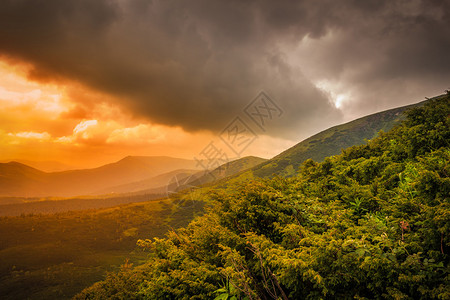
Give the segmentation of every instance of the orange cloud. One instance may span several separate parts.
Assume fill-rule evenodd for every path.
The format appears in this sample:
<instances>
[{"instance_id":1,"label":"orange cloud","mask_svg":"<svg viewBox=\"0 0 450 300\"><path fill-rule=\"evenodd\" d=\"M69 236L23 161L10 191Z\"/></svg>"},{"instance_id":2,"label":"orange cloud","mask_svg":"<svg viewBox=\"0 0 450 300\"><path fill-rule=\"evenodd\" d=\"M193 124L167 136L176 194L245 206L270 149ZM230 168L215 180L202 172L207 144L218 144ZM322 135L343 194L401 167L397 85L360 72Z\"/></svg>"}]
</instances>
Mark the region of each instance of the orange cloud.
<instances>
[{"instance_id":1,"label":"orange cloud","mask_svg":"<svg viewBox=\"0 0 450 300\"><path fill-rule=\"evenodd\" d=\"M116 100L88 89L76 83L54 84L39 84L28 80L9 65L0 61L0 144L1 148L0 159L54 160L79 167L92 167L120 159L128 155L165 155L193 159L212 141L220 142L215 135L207 131L189 132L180 127L172 127L153 123L148 120L134 116L130 111L117 104ZM284 145L290 141L261 136L243 155L261 155L265 157L276 155L268 150L264 143ZM227 152L226 145L221 145Z\"/></svg>"},{"instance_id":2,"label":"orange cloud","mask_svg":"<svg viewBox=\"0 0 450 300\"><path fill-rule=\"evenodd\" d=\"M28 139L34 139L41 140L41 141L50 139L50 134L46 132L41 133L33 132L19 132L19 133L12 134L14 133L8 133L8 136L21 138Z\"/></svg>"},{"instance_id":3,"label":"orange cloud","mask_svg":"<svg viewBox=\"0 0 450 300\"><path fill-rule=\"evenodd\" d=\"M98 123L98 121L96 120L86 120L88 121L83 121L81 122L77 125L76 126L73 131L74 133L74 135L81 135L84 139L88 139L90 136L90 131L89 129L96 126Z\"/></svg>"},{"instance_id":4,"label":"orange cloud","mask_svg":"<svg viewBox=\"0 0 450 300\"><path fill-rule=\"evenodd\" d=\"M110 144L125 143L123 142L129 143L152 144L157 142L161 142L166 136L165 130L160 126L152 126L148 124L140 124L134 127L120 128L116 129L111 132L106 142Z\"/></svg>"}]
</instances>

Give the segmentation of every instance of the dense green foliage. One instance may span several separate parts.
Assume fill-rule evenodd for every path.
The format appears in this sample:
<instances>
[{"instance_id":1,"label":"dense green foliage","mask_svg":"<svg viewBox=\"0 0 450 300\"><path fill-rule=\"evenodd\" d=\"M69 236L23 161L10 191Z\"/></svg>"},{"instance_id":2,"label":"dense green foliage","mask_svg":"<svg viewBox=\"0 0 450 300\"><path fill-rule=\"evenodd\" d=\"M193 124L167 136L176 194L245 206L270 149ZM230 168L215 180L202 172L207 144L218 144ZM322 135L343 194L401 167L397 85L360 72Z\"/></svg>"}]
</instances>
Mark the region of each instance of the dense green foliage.
<instances>
[{"instance_id":1,"label":"dense green foliage","mask_svg":"<svg viewBox=\"0 0 450 300\"><path fill-rule=\"evenodd\" d=\"M319 163L307 159L301 166L299 176L288 178L261 179L214 190L209 195L210 207L208 213L196 219L185 228L169 232L165 239L141 240L137 243L150 254L147 263L137 268L125 268L82 292L75 298L80 299L218 299L392 299L450 299L450 270L449 263L450 241L450 164L450 101L448 96L409 111L402 124L363 145L346 149L341 155L330 157Z\"/></svg>"},{"instance_id":2,"label":"dense green foliage","mask_svg":"<svg viewBox=\"0 0 450 300\"><path fill-rule=\"evenodd\" d=\"M116 271L123 265L138 264L144 262L147 254L135 247L138 239L146 237L161 237L170 229L185 226L198 214L202 212L203 203L186 201L172 198L125 205L112 208L70 212L48 215L31 215L16 217L0 217L0 299L69 299L86 287L103 279L107 271Z\"/></svg>"}]
</instances>

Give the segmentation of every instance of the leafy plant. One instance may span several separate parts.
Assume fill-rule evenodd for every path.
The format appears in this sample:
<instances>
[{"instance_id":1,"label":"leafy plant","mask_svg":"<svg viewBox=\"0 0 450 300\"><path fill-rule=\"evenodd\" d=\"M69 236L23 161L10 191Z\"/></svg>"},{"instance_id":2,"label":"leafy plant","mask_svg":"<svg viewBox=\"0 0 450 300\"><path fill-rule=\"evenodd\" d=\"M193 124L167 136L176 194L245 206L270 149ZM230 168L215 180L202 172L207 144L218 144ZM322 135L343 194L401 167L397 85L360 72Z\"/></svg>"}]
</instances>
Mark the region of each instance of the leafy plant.
<instances>
[{"instance_id":1,"label":"leafy plant","mask_svg":"<svg viewBox=\"0 0 450 300\"><path fill-rule=\"evenodd\" d=\"M228 277L224 283L223 282L223 287L216 290L214 293L219 294L213 299L216 300L248 300L247 296L243 297L239 297L238 289L234 286L232 282L231 282Z\"/></svg>"}]
</instances>

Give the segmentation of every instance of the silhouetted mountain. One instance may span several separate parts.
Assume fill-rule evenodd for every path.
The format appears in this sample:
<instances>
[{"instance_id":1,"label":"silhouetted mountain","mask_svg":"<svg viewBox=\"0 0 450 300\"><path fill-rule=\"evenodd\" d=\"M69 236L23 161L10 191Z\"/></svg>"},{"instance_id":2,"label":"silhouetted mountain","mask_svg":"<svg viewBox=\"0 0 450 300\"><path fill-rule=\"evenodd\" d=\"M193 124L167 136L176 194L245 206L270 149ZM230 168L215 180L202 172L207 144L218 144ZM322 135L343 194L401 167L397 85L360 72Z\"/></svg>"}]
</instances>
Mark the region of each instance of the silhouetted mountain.
<instances>
[{"instance_id":1,"label":"silhouetted mountain","mask_svg":"<svg viewBox=\"0 0 450 300\"><path fill-rule=\"evenodd\" d=\"M117 162L91 169L74 170L59 172L46 173L19 163L13 162L4 164L0 164L0 196L40 197L47 196L73 196L91 194L112 187L126 184L150 178L160 174L165 173L179 169L195 169L197 162L193 160L175 158L160 156L149 157L137 156L129 156Z\"/></svg>"},{"instance_id":2,"label":"silhouetted mountain","mask_svg":"<svg viewBox=\"0 0 450 300\"><path fill-rule=\"evenodd\" d=\"M42 191L42 187L47 183L48 174L39 170L17 162L10 162L8 163L0 163L0 195L11 196L18 195L26 197L29 197Z\"/></svg>"},{"instance_id":3,"label":"silhouetted mountain","mask_svg":"<svg viewBox=\"0 0 450 300\"><path fill-rule=\"evenodd\" d=\"M8 160L4 160L0 161L0 163L5 163L12 162L12 161L20 163L45 172L58 172L76 169L74 167L60 162L54 161L38 161L19 159L10 159Z\"/></svg>"},{"instance_id":4,"label":"silhouetted mountain","mask_svg":"<svg viewBox=\"0 0 450 300\"><path fill-rule=\"evenodd\" d=\"M166 186L174 176L183 179L191 176L202 171L196 170L192 170L180 169L165 173L146 179L130 183L112 187L106 188L95 193L98 194L106 194L115 193L113 194L130 193L139 192L145 190L158 188Z\"/></svg>"}]
</instances>

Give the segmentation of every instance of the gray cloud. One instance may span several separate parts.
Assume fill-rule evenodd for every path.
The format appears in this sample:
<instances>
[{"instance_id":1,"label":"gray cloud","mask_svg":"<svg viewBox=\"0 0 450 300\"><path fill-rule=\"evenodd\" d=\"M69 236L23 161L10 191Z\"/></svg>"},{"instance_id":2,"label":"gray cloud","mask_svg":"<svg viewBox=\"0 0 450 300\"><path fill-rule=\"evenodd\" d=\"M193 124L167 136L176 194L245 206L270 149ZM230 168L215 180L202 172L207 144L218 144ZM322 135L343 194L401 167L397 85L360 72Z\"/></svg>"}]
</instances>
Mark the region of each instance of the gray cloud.
<instances>
[{"instance_id":1,"label":"gray cloud","mask_svg":"<svg viewBox=\"0 0 450 300\"><path fill-rule=\"evenodd\" d=\"M303 54L309 56L310 60L303 65L305 71L315 80L327 79L341 84L340 91L352 93L352 100L344 107L355 116L366 114L379 110L412 103L441 93L450 86L450 15L450 1L377 1L376 9L366 7L355 12L351 9L342 13L343 22L335 22L339 25L332 31L332 35L313 42L309 49L303 49Z\"/></svg>"},{"instance_id":2,"label":"gray cloud","mask_svg":"<svg viewBox=\"0 0 450 300\"><path fill-rule=\"evenodd\" d=\"M206 129L219 131L250 102L261 89L267 91L285 112L282 118L268 126L269 134L295 139L341 121L342 113L334 107L327 95L316 88L312 82L324 79L336 81L353 93L353 110L368 113L379 106L378 102L406 104L414 94L446 89L450 67L448 55L450 30L448 1L215 1L208 0L188 1L79 1L71 0L23 1L5 0L0 3L0 53L8 57L26 61L35 66L31 76L43 79L47 77L76 80L92 88L117 96L119 102L136 114L165 125L178 125L188 130ZM313 42L311 47L304 46L306 37ZM291 62L294 55L301 56L296 64ZM403 88L409 88L410 94L401 92Z\"/></svg>"}]
</instances>

